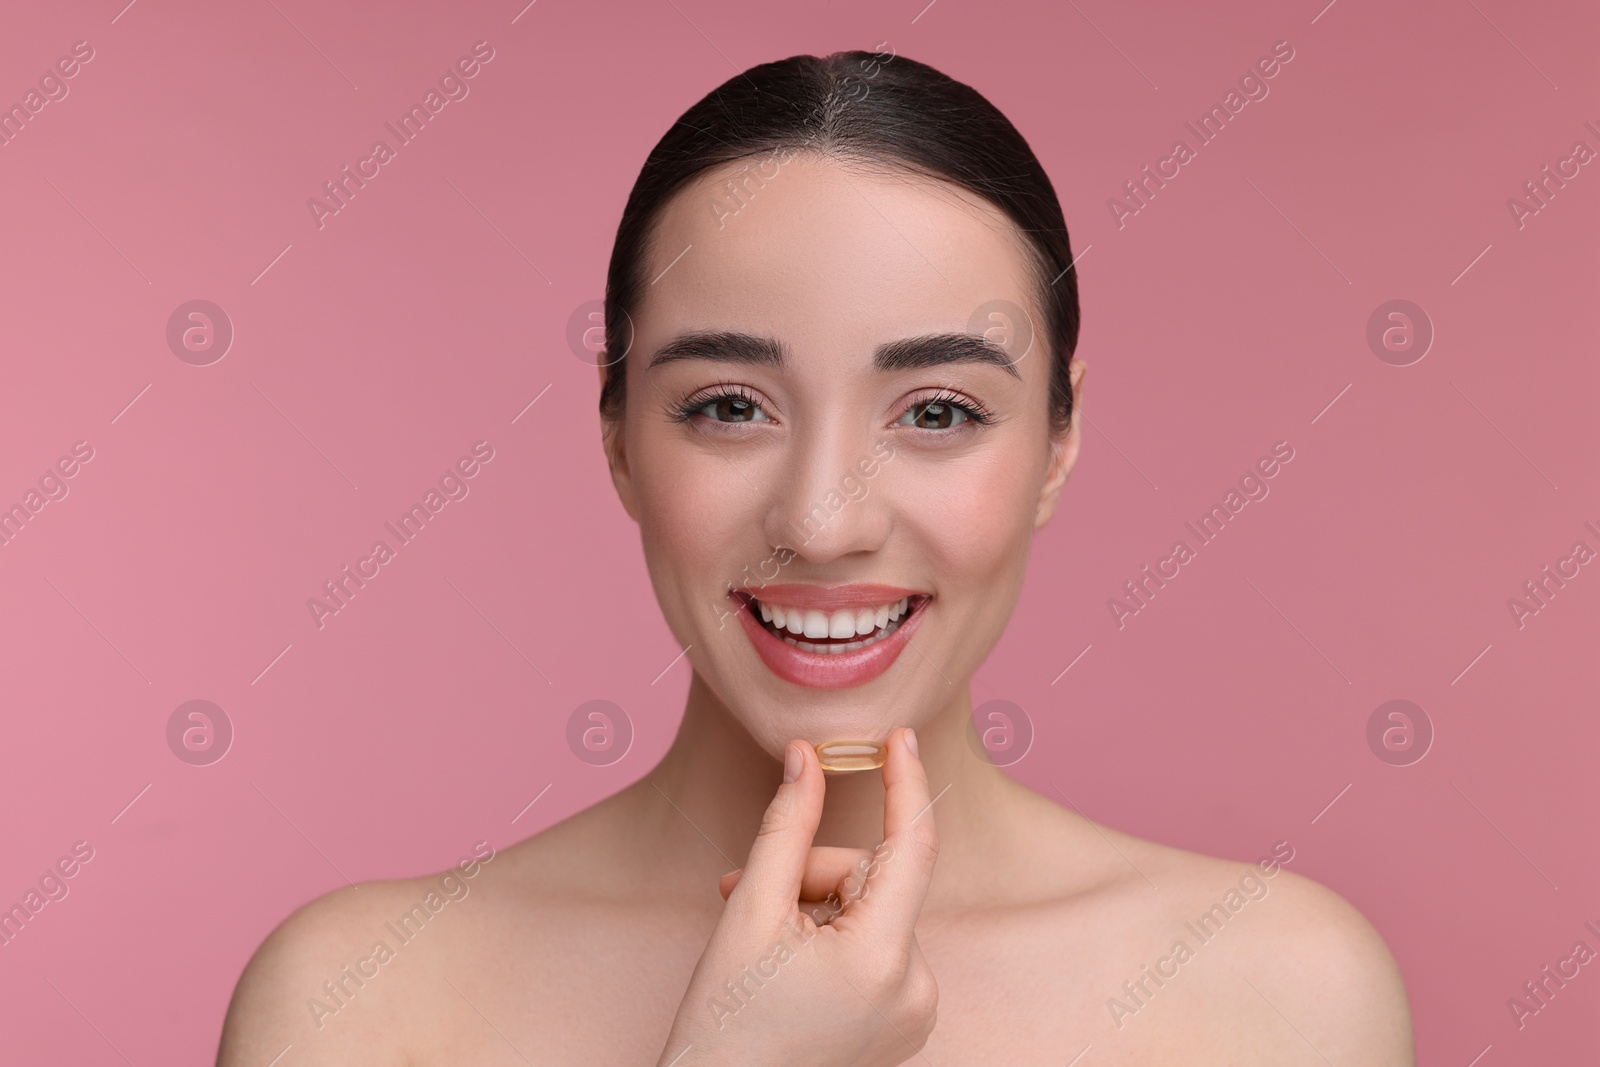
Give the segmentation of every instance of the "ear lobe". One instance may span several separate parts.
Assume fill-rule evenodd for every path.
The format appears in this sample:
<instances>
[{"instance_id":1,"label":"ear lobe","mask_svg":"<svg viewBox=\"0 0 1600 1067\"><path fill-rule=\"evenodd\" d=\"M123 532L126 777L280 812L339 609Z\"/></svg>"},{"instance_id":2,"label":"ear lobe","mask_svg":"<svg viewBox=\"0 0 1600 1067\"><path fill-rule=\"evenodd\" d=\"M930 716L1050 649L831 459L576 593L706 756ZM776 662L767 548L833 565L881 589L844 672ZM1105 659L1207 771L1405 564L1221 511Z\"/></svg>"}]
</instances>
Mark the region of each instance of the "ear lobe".
<instances>
[{"instance_id":1,"label":"ear lobe","mask_svg":"<svg viewBox=\"0 0 1600 1067\"><path fill-rule=\"evenodd\" d=\"M1061 492L1069 476L1077 455L1077 431L1075 425L1064 437L1052 439L1050 443L1051 456L1037 506L1034 524L1035 529L1041 528L1049 522L1058 507Z\"/></svg>"},{"instance_id":2,"label":"ear lobe","mask_svg":"<svg viewBox=\"0 0 1600 1067\"><path fill-rule=\"evenodd\" d=\"M614 419L601 415L602 446L615 489L626 512L634 521L638 522L632 483L626 452L624 429L625 417L620 414ZM622 367L612 367L606 360L606 354L604 350L598 353L597 367L600 385L603 392L610 373L623 371Z\"/></svg>"},{"instance_id":3,"label":"ear lobe","mask_svg":"<svg viewBox=\"0 0 1600 1067\"><path fill-rule=\"evenodd\" d=\"M623 418L607 419L602 417L602 444L613 483L623 507L631 519L637 523L639 519L636 507L634 491L627 457Z\"/></svg>"},{"instance_id":4,"label":"ear lobe","mask_svg":"<svg viewBox=\"0 0 1600 1067\"><path fill-rule=\"evenodd\" d=\"M1036 512L1035 529L1042 528L1051 518L1057 509L1062 490L1076 464L1081 444L1083 381L1087 364L1082 358L1074 358L1069 365L1069 378L1073 399L1073 412L1067 432L1060 437L1052 436L1050 442L1050 457Z\"/></svg>"}]
</instances>

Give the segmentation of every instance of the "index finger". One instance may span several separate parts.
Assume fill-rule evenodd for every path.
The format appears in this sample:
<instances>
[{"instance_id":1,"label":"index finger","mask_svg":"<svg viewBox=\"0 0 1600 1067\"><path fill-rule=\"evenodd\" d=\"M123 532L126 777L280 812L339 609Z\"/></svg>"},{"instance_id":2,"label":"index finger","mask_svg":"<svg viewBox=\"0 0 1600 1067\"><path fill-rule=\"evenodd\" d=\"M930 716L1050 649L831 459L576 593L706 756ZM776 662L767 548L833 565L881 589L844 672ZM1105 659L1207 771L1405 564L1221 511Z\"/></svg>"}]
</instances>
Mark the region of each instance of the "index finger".
<instances>
[{"instance_id":1,"label":"index finger","mask_svg":"<svg viewBox=\"0 0 1600 1067\"><path fill-rule=\"evenodd\" d=\"M910 941L927 892L938 851L938 841L925 769L909 745L910 728L901 728L890 737L887 760L883 771L885 786L885 845L889 850L872 880L870 892L853 902L842 918L849 924L863 920L879 934L902 944Z\"/></svg>"}]
</instances>

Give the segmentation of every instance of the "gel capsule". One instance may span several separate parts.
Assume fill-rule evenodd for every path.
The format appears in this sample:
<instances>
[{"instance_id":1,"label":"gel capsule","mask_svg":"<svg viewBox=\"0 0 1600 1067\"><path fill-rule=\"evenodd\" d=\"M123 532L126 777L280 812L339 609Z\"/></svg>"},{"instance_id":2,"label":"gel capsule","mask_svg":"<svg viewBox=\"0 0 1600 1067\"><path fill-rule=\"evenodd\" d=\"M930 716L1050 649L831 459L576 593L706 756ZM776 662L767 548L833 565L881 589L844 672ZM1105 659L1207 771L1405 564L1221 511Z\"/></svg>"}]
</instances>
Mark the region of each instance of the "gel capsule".
<instances>
[{"instance_id":1,"label":"gel capsule","mask_svg":"<svg viewBox=\"0 0 1600 1067\"><path fill-rule=\"evenodd\" d=\"M823 742L814 746L821 766L826 771L856 771L880 768L886 763L887 748L885 744L877 742L840 740Z\"/></svg>"}]
</instances>

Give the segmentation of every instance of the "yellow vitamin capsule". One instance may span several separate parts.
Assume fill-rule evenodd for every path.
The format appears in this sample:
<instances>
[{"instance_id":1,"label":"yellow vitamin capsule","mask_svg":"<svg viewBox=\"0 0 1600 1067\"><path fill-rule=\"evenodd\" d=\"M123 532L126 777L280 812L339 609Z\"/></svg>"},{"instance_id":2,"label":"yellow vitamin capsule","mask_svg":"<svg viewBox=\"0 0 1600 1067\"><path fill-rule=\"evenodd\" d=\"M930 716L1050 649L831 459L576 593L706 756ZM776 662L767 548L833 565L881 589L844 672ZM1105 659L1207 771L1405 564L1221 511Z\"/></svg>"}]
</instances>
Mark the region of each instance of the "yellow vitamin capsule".
<instances>
[{"instance_id":1,"label":"yellow vitamin capsule","mask_svg":"<svg viewBox=\"0 0 1600 1067\"><path fill-rule=\"evenodd\" d=\"M821 766L826 771L856 771L880 768L886 762L887 748L883 743L868 741L825 741L814 746Z\"/></svg>"}]
</instances>

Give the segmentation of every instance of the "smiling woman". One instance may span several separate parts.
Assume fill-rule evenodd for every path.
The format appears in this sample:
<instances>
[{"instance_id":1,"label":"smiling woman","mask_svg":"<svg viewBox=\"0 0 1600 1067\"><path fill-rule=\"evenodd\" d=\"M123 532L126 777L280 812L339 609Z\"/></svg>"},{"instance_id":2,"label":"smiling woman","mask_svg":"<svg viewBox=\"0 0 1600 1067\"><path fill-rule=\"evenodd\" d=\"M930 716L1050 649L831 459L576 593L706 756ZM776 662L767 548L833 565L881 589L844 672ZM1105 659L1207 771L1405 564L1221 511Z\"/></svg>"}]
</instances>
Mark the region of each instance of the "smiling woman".
<instances>
[{"instance_id":1,"label":"smiling woman","mask_svg":"<svg viewBox=\"0 0 1600 1067\"><path fill-rule=\"evenodd\" d=\"M297 1063L514 1063L534 1048L540 1064L834 1065L1066 1063L1092 1045L1096 1062L1143 1064L1413 1063L1406 989L1380 936L1338 895L1285 869L1196 966L1139 1004L1137 1027L1107 1009L1108 995L1164 953L1256 867L1194 854L1098 825L1019 784L969 748L970 680L1002 635L1017 602L1036 532L1053 518L1080 450L1083 382L1076 269L1056 191L1020 132L975 90L908 58L849 52L764 63L728 80L675 123L647 158L622 215L608 273L600 399L603 447L621 504L637 524L654 594L693 671L674 745L640 782L502 852L473 897L386 985L319 1035L309 1029L303 999L427 880L364 883L312 902L285 921L250 961L230 1008L219 1063L264 1065L292 1044ZM752 161L780 155L783 167L731 224L704 206ZM872 490L813 515L869 462Z\"/></svg>"}]
</instances>

